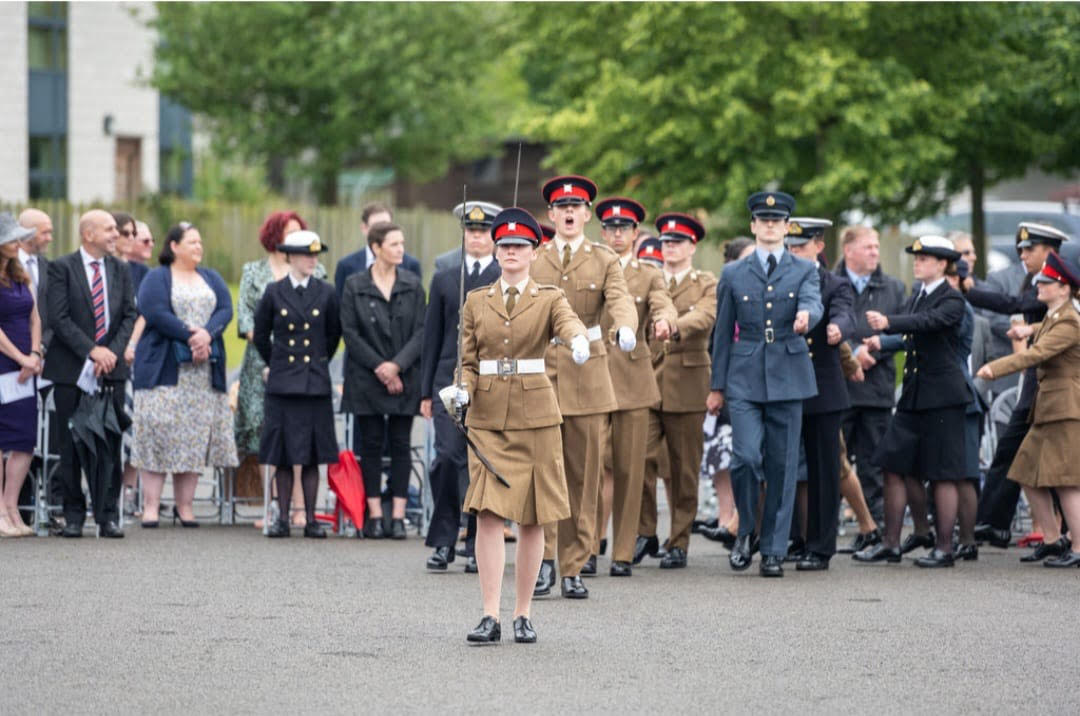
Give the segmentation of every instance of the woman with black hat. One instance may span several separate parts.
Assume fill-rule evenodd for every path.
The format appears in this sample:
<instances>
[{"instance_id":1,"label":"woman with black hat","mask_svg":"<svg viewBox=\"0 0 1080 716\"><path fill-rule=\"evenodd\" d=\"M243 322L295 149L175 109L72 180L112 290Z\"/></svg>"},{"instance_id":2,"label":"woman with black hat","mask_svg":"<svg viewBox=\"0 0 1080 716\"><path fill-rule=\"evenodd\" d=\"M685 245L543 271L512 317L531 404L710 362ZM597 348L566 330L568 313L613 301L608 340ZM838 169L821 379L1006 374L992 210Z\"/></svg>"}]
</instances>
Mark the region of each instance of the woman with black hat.
<instances>
[{"instance_id":1,"label":"woman with black hat","mask_svg":"<svg viewBox=\"0 0 1080 716\"><path fill-rule=\"evenodd\" d=\"M300 471L307 521L304 537L325 538L325 530L314 520L319 478L319 465L337 462L337 448L328 364L342 337L336 293L331 285L314 277L318 255L327 249L313 231L301 230L289 234L277 248L288 260L289 272L286 277L268 286L256 309L252 342L267 365L264 416L259 452L259 464L274 465L280 519L268 529L268 537L289 537L289 507L295 468Z\"/></svg>"},{"instance_id":2,"label":"woman with black hat","mask_svg":"<svg viewBox=\"0 0 1080 716\"><path fill-rule=\"evenodd\" d=\"M1045 542L1023 561L1037 561L1054 556L1043 563L1048 567L1080 567L1080 553L1073 551L1070 539L1060 533L1060 522L1054 514L1051 488L1056 492L1067 524L1080 525L1080 427L1080 315L1072 299L1080 284L1079 273L1055 252L1050 252L1043 268L1035 278L1039 301L1046 305L1047 315L1038 326L1028 327L1035 333L1031 348L990 362L979 369L978 377L991 380L1037 365L1038 390L1030 416L1032 426L1024 439L1008 472L1008 478L1022 485L1034 517L1043 527Z\"/></svg>"},{"instance_id":3,"label":"woman with black hat","mask_svg":"<svg viewBox=\"0 0 1080 716\"><path fill-rule=\"evenodd\" d=\"M884 438L879 444L872 461L885 471L885 534L882 542L853 555L858 562L901 562L900 536L907 499L907 480L919 487L924 480L933 483L938 529L935 549L915 561L919 567L951 567L954 563L952 536L958 513L959 485L966 473L965 412L973 397L956 356L957 337L966 312L963 296L946 282L947 269L961 257L948 238L924 235L905 250L914 256L914 278L922 283L922 289L911 298L903 315L886 315L870 310L865 315L872 330L904 334L908 347L901 397Z\"/></svg>"}]
</instances>

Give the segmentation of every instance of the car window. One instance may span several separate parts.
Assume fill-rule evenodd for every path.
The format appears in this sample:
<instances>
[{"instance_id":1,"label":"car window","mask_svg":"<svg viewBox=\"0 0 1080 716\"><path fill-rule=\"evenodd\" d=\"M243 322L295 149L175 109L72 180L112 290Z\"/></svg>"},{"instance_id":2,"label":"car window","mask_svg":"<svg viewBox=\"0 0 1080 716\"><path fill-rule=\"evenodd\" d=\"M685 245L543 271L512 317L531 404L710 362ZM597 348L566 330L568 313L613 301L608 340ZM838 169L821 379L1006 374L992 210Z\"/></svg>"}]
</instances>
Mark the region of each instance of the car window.
<instances>
[{"instance_id":1,"label":"car window","mask_svg":"<svg viewBox=\"0 0 1080 716\"><path fill-rule=\"evenodd\" d=\"M1018 225L1022 221L1028 221L1046 224L1062 230L1071 236L1076 237L1080 234L1080 217L1068 214L1054 214L1042 212L986 212L987 233L992 236L1014 235ZM969 212L941 217L936 221L942 225L946 231L956 230L965 231L970 231L971 216Z\"/></svg>"}]
</instances>

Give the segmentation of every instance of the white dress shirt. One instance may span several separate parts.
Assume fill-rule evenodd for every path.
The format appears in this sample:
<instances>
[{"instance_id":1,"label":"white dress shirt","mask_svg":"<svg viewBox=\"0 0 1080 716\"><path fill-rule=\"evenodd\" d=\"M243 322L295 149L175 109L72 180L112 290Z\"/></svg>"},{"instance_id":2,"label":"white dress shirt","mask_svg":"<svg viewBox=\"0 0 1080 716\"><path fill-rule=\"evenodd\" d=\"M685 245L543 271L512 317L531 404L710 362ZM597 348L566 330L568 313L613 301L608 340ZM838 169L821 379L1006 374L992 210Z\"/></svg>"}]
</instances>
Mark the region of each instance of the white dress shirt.
<instances>
[{"instance_id":1,"label":"white dress shirt","mask_svg":"<svg viewBox=\"0 0 1080 716\"><path fill-rule=\"evenodd\" d=\"M676 285L681 284L682 279L691 271L692 267L688 267L675 274L671 274L665 268L663 271L665 286L670 286L670 281L674 278Z\"/></svg>"},{"instance_id":2,"label":"white dress shirt","mask_svg":"<svg viewBox=\"0 0 1080 716\"><path fill-rule=\"evenodd\" d=\"M30 254L20 247L18 250L18 257L20 262L23 266L30 276L32 284L33 292L36 298L39 281L39 265L38 256L34 254Z\"/></svg>"},{"instance_id":3,"label":"white dress shirt","mask_svg":"<svg viewBox=\"0 0 1080 716\"><path fill-rule=\"evenodd\" d=\"M90 263L97 261L101 279L103 291L105 324L105 330L108 331L110 323L110 317L108 297L108 286L106 272L105 258L96 259L85 251L84 247L80 247L79 251L82 259L87 280L87 284L90 289L92 297L94 277L94 270Z\"/></svg>"},{"instance_id":4,"label":"white dress shirt","mask_svg":"<svg viewBox=\"0 0 1080 716\"><path fill-rule=\"evenodd\" d=\"M571 256L575 255L585 240L584 234L569 242L567 242L557 235L554 239L559 257L562 257L565 245L569 244L571 251Z\"/></svg>"},{"instance_id":5,"label":"white dress shirt","mask_svg":"<svg viewBox=\"0 0 1080 716\"><path fill-rule=\"evenodd\" d=\"M295 290L298 286L306 289L310 279L310 275L306 277L301 281L297 280L290 270L288 274L289 279L292 286Z\"/></svg>"},{"instance_id":6,"label":"white dress shirt","mask_svg":"<svg viewBox=\"0 0 1080 716\"><path fill-rule=\"evenodd\" d=\"M473 273L474 264L480 263L478 273L483 273L489 265L493 262L494 258L492 254L477 258L466 254L466 275Z\"/></svg>"},{"instance_id":7,"label":"white dress shirt","mask_svg":"<svg viewBox=\"0 0 1080 716\"><path fill-rule=\"evenodd\" d=\"M529 277L527 277L517 284L512 285L507 283L504 279L500 279L501 290L504 303L508 300L509 294L509 289L513 287L517 288L519 301L521 296L523 296L529 281Z\"/></svg>"}]
</instances>

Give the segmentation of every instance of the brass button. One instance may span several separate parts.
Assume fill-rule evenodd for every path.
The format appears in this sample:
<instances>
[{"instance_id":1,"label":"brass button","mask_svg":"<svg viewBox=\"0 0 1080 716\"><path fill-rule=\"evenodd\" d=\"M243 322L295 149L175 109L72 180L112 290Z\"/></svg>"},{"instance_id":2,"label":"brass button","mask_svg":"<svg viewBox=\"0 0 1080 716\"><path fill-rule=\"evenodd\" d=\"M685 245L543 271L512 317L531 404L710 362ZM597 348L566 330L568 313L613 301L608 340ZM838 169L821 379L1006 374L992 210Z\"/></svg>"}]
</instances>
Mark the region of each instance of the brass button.
<instances>
[{"instance_id":1,"label":"brass button","mask_svg":"<svg viewBox=\"0 0 1080 716\"><path fill-rule=\"evenodd\" d=\"M506 326L511 326L510 321L509 322L508 320L504 322L505 327Z\"/></svg>"},{"instance_id":2,"label":"brass button","mask_svg":"<svg viewBox=\"0 0 1080 716\"><path fill-rule=\"evenodd\" d=\"M771 302L767 302L766 304L766 308L769 309L773 308L772 307L772 303Z\"/></svg>"},{"instance_id":3,"label":"brass button","mask_svg":"<svg viewBox=\"0 0 1080 716\"><path fill-rule=\"evenodd\" d=\"M318 316L319 314L319 310L317 309L313 309L312 311L312 315L314 316Z\"/></svg>"},{"instance_id":4,"label":"brass button","mask_svg":"<svg viewBox=\"0 0 1080 716\"><path fill-rule=\"evenodd\" d=\"M306 322L305 322L303 327L305 331L306 330L310 329L310 324Z\"/></svg>"},{"instance_id":5,"label":"brass button","mask_svg":"<svg viewBox=\"0 0 1080 716\"><path fill-rule=\"evenodd\" d=\"M308 339L304 339L304 345L305 347L310 346L310 340Z\"/></svg>"},{"instance_id":6,"label":"brass button","mask_svg":"<svg viewBox=\"0 0 1080 716\"><path fill-rule=\"evenodd\" d=\"M743 298L744 301L749 301L748 296L744 295Z\"/></svg>"},{"instance_id":7,"label":"brass button","mask_svg":"<svg viewBox=\"0 0 1080 716\"><path fill-rule=\"evenodd\" d=\"M288 362L290 363L294 362L295 358L294 356L290 355L288 358Z\"/></svg>"},{"instance_id":8,"label":"brass button","mask_svg":"<svg viewBox=\"0 0 1080 716\"><path fill-rule=\"evenodd\" d=\"M502 378L503 381L507 381L508 380L508 376L503 375Z\"/></svg>"},{"instance_id":9,"label":"brass button","mask_svg":"<svg viewBox=\"0 0 1080 716\"><path fill-rule=\"evenodd\" d=\"M283 316L287 316L288 314L287 310L284 308L282 308L280 312L281 315Z\"/></svg>"},{"instance_id":10,"label":"brass button","mask_svg":"<svg viewBox=\"0 0 1080 716\"><path fill-rule=\"evenodd\" d=\"M813 358L813 354L814 355L812 351L810 352L809 353L809 357L812 358Z\"/></svg>"},{"instance_id":11,"label":"brass button","mask_svg":"<svg viewBox=\"0 0 1080 716\"><path fill-rule=\"evenodd\" d=\"M289 346L295 346L295 339L289 339Z\"/></svg>"},{"instance_id":12,"label":"brass button","mask_svg":"<svg viewBox=\"0 0 1080 716\"><path fill-rule=\"evenodd\" d=\"M303 359L305 363L309 363L310 361L310 356L306 355L303 358Z\"/></svg>"},{"instance_id":13,"label":"brass button","mask_svg":"<svg viewBox=\"0 0 1080 716\"><path fill-rule=\"evenodd\" d=\"M813 344L813 340L811 337L807 337L806 341L808 345L812 345Z\"/></svg>"},{"instance_id":14,"label":"brass button","mask_svg":"<svg viewBox=\"0 0 1080 716\"><path fill-rule=\"evenodd\" d=\"M293 323L289 323L288 326L289 331L293 331L295 329L295 325Z\"/></svg>"},{"instance_id":15,"label":"brass button","mask_svg":"<svg viewBox=\"0 0 1080 716\"><path fill-rule=\"evenodd\" d=\"M767 326L771 326L772 323L771 318L770 320L766 320L766 324Z\"/></svg>"},{"instance_id":16,"label":"brass button","mask_svg":"<svg viewBox=\"0 0 1080 716\"><path fill-rule=\"evenodd\" d=\"M568 281L568 276L566 275L565 274L562 278L563 281Z\"/></svg>"},{"instance_id":17,"label":"brass button","mask_svg":"<svg viewBox=\"0 0 1080 716\"><path fill-rule=\"evenodd\" d=\"M595 283L590 283L590 287L589 285L590 290L595 290L596 287Z\"/></svg>"},{"instance_id":18,"label":"brass button","mask_svg":"<svg viewBox=\"0 0 1080 716\"><path fill-rule=\"evenodd\" d=\"M769 285L767 288L768 291L773 291L773 286Z\"/></svg>"},{"instance_id":19,"label":"brass button","mask_svg":"<svg viewBox=\"0 0 1080 716\"><path fill-rule=\"evenodd\" d=\"M509 344L509 339L504 339L504 344Z\"/></svg>"},{"instance_id":20,"label":"brass button","mask_svg":"<svg viewBox=\"0 0 1080 716\"><path fill-rule=\"evenodd\" d=\"M792 292L789 292L789 298L794 298L795 296L796 295Z\"/></svg>"},{"instance_id":21,"label":"brass button","mask_svg":"<svg viewBox=\"0 0 1080 716\"><path fill-rule=\"evenodd\" d=\"M635 296L635 302L637 303L641 303L643 299L641 296L637 296L636 298Z\"/></svg>"}]
</instances>

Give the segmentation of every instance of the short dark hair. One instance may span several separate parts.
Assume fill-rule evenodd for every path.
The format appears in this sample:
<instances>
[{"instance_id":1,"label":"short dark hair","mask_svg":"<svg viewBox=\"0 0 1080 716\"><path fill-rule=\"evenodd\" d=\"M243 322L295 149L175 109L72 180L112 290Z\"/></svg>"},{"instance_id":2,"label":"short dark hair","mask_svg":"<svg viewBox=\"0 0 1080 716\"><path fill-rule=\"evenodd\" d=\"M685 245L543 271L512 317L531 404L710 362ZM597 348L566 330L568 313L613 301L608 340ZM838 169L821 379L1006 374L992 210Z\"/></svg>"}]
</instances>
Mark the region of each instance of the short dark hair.
<instances>
[{"instance_id":1,"label":"short dark hair","mask_svg":"<svg viewBox=\"0 0 1080 716\"><path fill-rule=\"evenodd\" d=\"M737 237L727 242L724 246L724 259L725 263L729 263L738 259L740 254L749 246L755 244L754 240L746 237Z\"/></svg>"},{"instance_id":2,"label":"short dark hair","mask_svg":"<svg viewBox=\"0 0 1080 716\"><path fill-rule=\"evenodd\" d=\"M172 247L173 243L178 243L182 241L186 232L197 227L187 222L181 222L169 229L158 257L159 264L163 266L169 266L174 262L176 257Z\"/></svg>"},{"instance_id":3,"label":"short dark hair","mask_svg":"<svg viewBox=\"0 0 1080 716\"><path fill-rule=\"evenodd\" d=\"M135 219L131 214L124 212L110 212L116 223L118 230L128 224L132 224L134 230L138 228L135 225Z\"/></svg>"},{"instance_id":4,"label":"short dark hair","mask_svg":"<svg viewBox=\"0 0 1080 716\"><path fill-rule=\"evenodd\" d=\"M367 236L368 240L369 246L381 246L388 234L394 231L402 231L401 227L391 222L379 222L370 228Z\"/></svg>"},{"instance_id":5,"label":"short dark hair","mask_svg":"<svg viewBox=\"0 0 1080 716\"><path fill-rule=\"evenodd\" d=\"M369 223L369 219L373 214L382 213L386 213L390 215L392 220L393 214L392 209L386 204L380 202L377 202L366 205L362 210L361 217L362 221L365 225Z\"/></svg>"}]
</instances>

